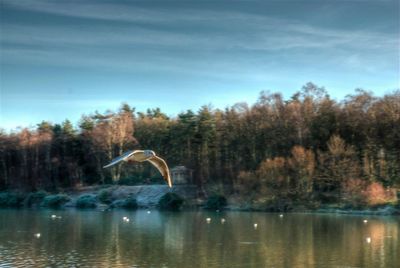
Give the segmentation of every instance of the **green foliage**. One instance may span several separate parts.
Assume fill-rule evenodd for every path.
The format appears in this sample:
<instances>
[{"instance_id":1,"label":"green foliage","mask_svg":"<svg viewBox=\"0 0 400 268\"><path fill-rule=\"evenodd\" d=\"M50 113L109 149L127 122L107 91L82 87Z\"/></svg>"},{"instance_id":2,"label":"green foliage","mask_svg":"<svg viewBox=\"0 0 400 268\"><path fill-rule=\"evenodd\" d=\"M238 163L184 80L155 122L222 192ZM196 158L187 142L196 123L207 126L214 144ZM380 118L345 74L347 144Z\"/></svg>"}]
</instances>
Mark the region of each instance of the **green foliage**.
<instances>
[{"instance_id":1,"label":"green foliage","mask_svg":"<svg viewBox=\"0 0 400 268\"><path fill-rule=\"evenodd\" d=\"M72 124L68 119L66 120L62 123L62 131L64 135L66 135L73 136L75 133L75 129L74 129Z\"/></svg>"},{"instance_id":2,"label":"green foliage","mask_svg":"<svg viewBox=\"0 0 400 268\"><path fill-rule=\"evenodd\" d=\"M41 132L51 132L53 128L51 123L47 121L44 121L44 120L39 124L37 124L38 131Z\"/></svg>"},{"instance_id":3,"label":"green foliage","mask_svg":"<svg viewBox=\"0 0 400 268\"><path fill-rule=\"evenodd\" d=\"M222 209L227 206L227 201L225 197L221 195L213 195L208 198L204 207L204 208L214 210L218 209Z\"/></svg>"},{"instance_id":4,"label":"green foliage","mask_svg":"<svg viewBox=\"0 0 400 268\"><path fill-rule=\"evenodd\" d=\"M76 207L79 208L93 208L97 207L97 199L95 195L91 194L84 194L79 197L76 202Z\"/></svg>"},{"instance_id":5,"label":"green foliage","mask_svg":"<svg viewBox=\"0 0 400 268\"><path fill-rule=\"evenodd\" d=\"M70 199L67 195L63 194L56 194L54 195L50 195L45 197L42 202L41 205L41 206L51 208L59 208L67 202L71 200Z\"/></svg>"},{"instance_id":6,"label":"green foliage","mask_svg":"<svg viewBox=\"0 0 400 268\"><path fill-rule=\"evenodd\" d=\"M112 195L112 191L108 189L103 189L98 193L97 197L99 201L105 204L111 204L113 200Z\"/></svg>"},{"instance_id":7,"label":"green foliage","mask_svg":"<svg viewBox=\"0 0 400 268\"><path fill-rule=\"evenodd\" d=\"M24 205L28 207L30 207L34 205L40 205L40 204L43 200L48 194L46 191L36 191L38 192L33 192L28 194L24 201Z\"/></svg>"},{"instance_id":8,"label":"green foliage","mask_svg":"<svg viewBox=\"0 0 400 268\"><path fill-rule=\"evenodd\" d=\"M83 115L79 123L79 125L80 129L84 130L89 131L93 129L95 125L94 121L91 117Z\"/></svg>"},{"instance_id":9,"label":"green foliage","mask_svg":"<svg viewBox=\"0 0 400 268\"><path fill-rule=\"evenodd\" d=\"M116 208L131 209L129 210L137 209L138 207L137 201L135 197L131 196L125 199L117 200L112 203L111 207Z\"/></svg>"},{"instance_id":10,"label":"green foliage","mask_svg":"<svg viewBox=\"0 0 400 268\"><path fill-rule=\"evenodd\" d=\"M180 210L184 202L184 199L178 195L174 193L167 193L161 197L158 203L158 208L162 210Z\"/></svg>"},{"instance_id":11,"label":"green foliage","mask_svg":"<svg viewBox=\"0 0 400 268\"><path fill-rule=\"evenodd\" d=\"M24 195L20 193L12 192L3 192L1 193L0 194L0 207L11 207L15 208L17 207L21 207L24 199Z\"/></svg>"}]
</instances>

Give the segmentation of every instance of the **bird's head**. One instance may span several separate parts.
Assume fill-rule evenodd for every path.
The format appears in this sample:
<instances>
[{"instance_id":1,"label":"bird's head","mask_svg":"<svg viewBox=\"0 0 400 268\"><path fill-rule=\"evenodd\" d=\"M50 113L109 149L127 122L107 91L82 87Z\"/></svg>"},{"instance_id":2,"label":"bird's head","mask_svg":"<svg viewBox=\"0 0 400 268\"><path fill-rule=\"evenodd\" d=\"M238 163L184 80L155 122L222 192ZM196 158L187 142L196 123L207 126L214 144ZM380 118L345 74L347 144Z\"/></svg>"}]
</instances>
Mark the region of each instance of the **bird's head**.
<instances>
[{"instance_id":1,"label":"bird's head","mask_svg":"<svg viewBox=\"0 0 400 268\"><path fill-rule=\"evenodd\" d=\"M147 157L151 157L155 156L155 155L154 151L150 150L144 150L144 155Z\"/></svg>"}]
</instances>

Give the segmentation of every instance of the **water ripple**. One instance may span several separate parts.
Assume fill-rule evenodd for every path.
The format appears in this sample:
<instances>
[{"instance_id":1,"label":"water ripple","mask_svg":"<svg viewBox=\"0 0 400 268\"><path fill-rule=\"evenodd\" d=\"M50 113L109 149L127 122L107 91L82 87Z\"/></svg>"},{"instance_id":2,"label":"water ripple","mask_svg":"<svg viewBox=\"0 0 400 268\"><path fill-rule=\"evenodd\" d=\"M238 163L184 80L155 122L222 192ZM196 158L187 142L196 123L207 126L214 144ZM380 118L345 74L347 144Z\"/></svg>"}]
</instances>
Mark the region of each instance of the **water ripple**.
<instances>
[{"instance_id":1,"label":"water ripple","mask_svg":"<svg viewBox=\"0 0 400 268\"><path fill-rule=\"evenodd\" d=\"M229 224L219 224L221 215L207 212L161 213L155 211L149 216L146 211L102 213L89 211L67 211L57 212L62 218L63 222L55 222L50 219L47 212L36 211L26 212L8 210L0 212L0 268L21 267L131 267L139 268L150 267L178 268L192 267L400 267L400 241L400 218L378 218L365 225L359 217L349 216L311 215L286 215L284 223L274 214L234 212L224 213L223 217L229 220ZM129 217L133 223L127 224L121 219L125 216ZM212 218L212 224L206 224L205 218ZM257 232L253 227L254 222L258 223ZM366 237L372 238L370 243L365 242ZM41 237L34 237L35 233L41 233Z\"/></svg>"}]
</instances>

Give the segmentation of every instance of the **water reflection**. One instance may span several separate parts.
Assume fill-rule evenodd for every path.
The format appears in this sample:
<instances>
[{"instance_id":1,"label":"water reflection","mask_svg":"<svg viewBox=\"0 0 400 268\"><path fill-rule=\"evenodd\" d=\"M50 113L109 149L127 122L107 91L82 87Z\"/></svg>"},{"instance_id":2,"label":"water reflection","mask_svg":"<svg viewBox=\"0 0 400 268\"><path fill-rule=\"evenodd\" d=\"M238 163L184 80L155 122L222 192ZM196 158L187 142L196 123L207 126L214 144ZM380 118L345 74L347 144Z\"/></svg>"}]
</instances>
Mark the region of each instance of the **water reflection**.
<instances>
[{"instance_id":1,"label":"water reflection","mask_svg":"<svg viewBox=\"0 0 400 268\"><path fill-rule=\"evenodd\" d=\"M51 211L0 210L0 267L44 267L48 266L111 267L342 267L400 267L399 257L400 247L399 235L400 221L398 217L368 217L329 215L289 214L282 217L277 214L235 212L223 213L192 212L168 213L140 211L130 212L121 211L107 212L85 211L57 211L61 219L53 220ZM128 217L130 221L124 221L122 217ZM208 225L206 218L212 218ZM41 233L40 237L36 237L35 233ZM226 222L221 223L222 217ZM371 240L367 242L368 236Z\"/></svg>"}]
</instances>

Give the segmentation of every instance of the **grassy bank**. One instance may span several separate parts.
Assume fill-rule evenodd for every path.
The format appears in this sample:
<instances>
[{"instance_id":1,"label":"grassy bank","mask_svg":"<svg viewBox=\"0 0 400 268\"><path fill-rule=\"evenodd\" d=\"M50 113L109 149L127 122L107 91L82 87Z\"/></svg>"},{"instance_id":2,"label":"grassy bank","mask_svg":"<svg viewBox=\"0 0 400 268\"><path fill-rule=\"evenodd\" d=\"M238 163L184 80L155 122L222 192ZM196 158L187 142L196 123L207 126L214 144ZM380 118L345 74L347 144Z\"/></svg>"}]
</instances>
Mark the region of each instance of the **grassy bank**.
<instances>
[{"instance_id":1,"label":"grassy bank","mask_svg":"<svg viewBox=\"0 0 400 268\"><path fill-rule=\"evenodd\" d=\"M171 209L174 210L181 209L183 206L187 208L197 207L202 202L196 199L196 187L192 186L176 186L172 189L165 185L124 186L111 185L109 186L93 186L53 193L42 191L27 193L19 191L8 191L0 192L0 208L50 208L54 209L63 208L92 209L106 210L109 209L126 209L149 208Z\"/></svg>"},{"instance_id":2,"label":"grassy bank","mask_svg":"<svg viewBox=\"0 0 400 268\"><path fill-rule=\"evenodd\" d=\"M0 207L5 208L66 208L89 209L107 210L112 209L126 209L153 208L177 210L182 208L187 209L195 209L199 208L213 210L231 210L277 212L308 212L331 213L373 214L378 215L400 215L400 203L397 199L372 205L364 204L359 204L355 205L344 200L340 202L324 202L311 200L295 200L279 198L270 198L239 195L232 195L226 196L218 194L201 195L204 197L198 198L198 189L194 186L176 186L171 189L164 185L124 186L113 186L99 186L85 187L75 190L53 193L42 191L27 193L12 191L0 192Z\"/></svg>"}]
</instances>

